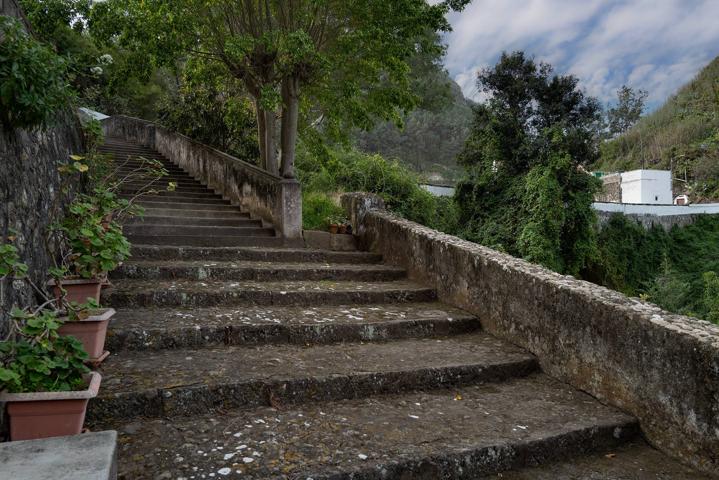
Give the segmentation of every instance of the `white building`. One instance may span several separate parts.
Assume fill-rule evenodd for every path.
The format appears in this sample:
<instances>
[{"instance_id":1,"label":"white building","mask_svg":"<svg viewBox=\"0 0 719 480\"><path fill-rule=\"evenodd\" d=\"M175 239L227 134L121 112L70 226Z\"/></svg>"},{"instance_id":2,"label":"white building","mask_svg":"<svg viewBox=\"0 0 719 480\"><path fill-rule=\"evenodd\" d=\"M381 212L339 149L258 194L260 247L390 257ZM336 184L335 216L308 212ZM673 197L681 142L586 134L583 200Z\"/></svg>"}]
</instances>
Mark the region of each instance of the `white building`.
<instances>
[{"instance_id":1,"label":"white building","mask_svg":"<svg viewBox=\"0 0 719 480\"><path fill-rule=\"evenodd\" d=\"M672 184L672 177L670 171L656 170L633 170L621 174L621 203L630 204L644 204L673 205Z\"/></svg>"}]
</instances>

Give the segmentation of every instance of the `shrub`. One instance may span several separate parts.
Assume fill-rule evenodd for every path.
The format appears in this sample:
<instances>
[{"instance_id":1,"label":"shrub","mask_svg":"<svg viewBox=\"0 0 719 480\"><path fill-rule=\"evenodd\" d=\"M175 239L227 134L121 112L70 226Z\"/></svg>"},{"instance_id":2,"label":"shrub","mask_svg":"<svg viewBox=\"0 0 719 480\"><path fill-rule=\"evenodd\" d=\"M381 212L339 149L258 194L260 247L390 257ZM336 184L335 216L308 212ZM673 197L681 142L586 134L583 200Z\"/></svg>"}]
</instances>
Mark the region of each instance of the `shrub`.
<instances>
[{"instance_id":1,"label":"shrub","mask_svg":"<svg viewBox=\"0 0 719 480\"><path fill-rule=\"evenodd\" d=\"M378 194L383 198L389 210L410 220L451 233L456 229L456 208L452 199L436 197L420 187L421 177L395 160L388 160L377 154L367 154L354 149L335 148L321 151L310 151L301 144L297 156L298 177L306 195L317 192L326 194L359 191ZM313 218L309 217L304 223L307 228Z\"/></svg>"},{"instance_id":2,"label":"shrub","mask_svg":"<svg viewBox=\"0 0 719 480\"><path fill-rule=\"evenodd\" d=\"M16 308L12 313L13 324L16 328L14 340L0 342L0 389L13 393L53 391L70 391L84 388L85 383L82 377L90 371L83 363L88 357L80 341L73 337L60 336L58 330L63 323L57 316L56 312L45 310L35 313L29 313Z\"/></svg>"},{"instance_id":3,"label":"shrub","mask_svg":"<svg viewBox=\"0 0 719 480\"><path fill-rule=\"evenodd\" d=\"M327 230L332 219L345 214L343 209L339 206L326 194L318 192L311 192L303 194L302 215L303 213L303 228L310 230Z\"/></svg>"},{"instance_id":4,"label":"shrub","mask_svg":"<svg viewBox=\"0 0 719 480\"><path fill-rule=\"evenodd\" d=\"M24 32L17 21L8 17L0 16L0 83L0 120L5 128L29 128L46 124L57 111L67 106L71 98L71 92L66 81L66 62L47 47L39 43Z\"/></svg>"}]
</instances>

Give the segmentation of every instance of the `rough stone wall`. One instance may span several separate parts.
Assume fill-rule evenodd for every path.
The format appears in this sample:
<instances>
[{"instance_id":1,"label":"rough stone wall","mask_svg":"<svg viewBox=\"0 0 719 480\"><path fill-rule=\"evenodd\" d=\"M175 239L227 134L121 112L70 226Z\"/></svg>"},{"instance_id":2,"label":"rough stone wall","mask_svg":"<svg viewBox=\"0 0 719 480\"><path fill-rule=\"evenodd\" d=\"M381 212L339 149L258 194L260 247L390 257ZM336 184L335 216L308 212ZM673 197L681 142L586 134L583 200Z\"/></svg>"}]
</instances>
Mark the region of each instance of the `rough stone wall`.
<instances>
[{"instance_id":1,"label":"rough stone wall","mask_svg":"<svg viewBox=\"0 0 719 480\"><path fill-rule=\"evenodd\" d=\"M595 201L600 202L604 202L621 203L622 199L621 184L621 174L612 174L602 177L603 186L601 191L595 196Z\"/></svg>"},{"instance_id":2,"label":"rough stone wall","mask_svg":"<svg viewBox=\"0 0 719 480\"><path fill-rule=\"evenodd\" d=\"M411 278L436 287L441 300L476 314L486 330L534 353L546 372L637 417L648 440L663 451L707 471L719 472L719 327L700 320L668 313L655 306L594 284L558 274L530 263L396 217L384 210L381 199L367 194L348 194L342 197L362 246L383 255L388 262L406 268Z\"/></svg>"},{"instance_id":3,"label":"rough stone wall","mask_svg":"<svg viewBox=\"0 0 719 480\"><path fill-rule=\"evenodd\" d=\"M0 126L0 237L4 243L13 230L17 233L14 244L19 250L21 260L29 266L30 276L37 285L42 285L47 278L48 268L52 266L53 247L46 246L47 227L54 219L48 214L57 200L60 181L57 166L67 161L70 154L83 152L80 124L72 114L60 115L54 125L46 129L3 131ZM32 304L36 299L32 289L24 282L4 280L0 301L0 338L4 338L8 330L8 314L13 305L24 306Z\"/></svg>"},{"instance_id":4,"label":"rough stone wall","mask_svg":"<svg viewBox=\"0 0 719 480\"><path fill-rule=\"evenodd\" d=\"M705 214L664 215L642 214L623 214L615 212L596 211L599 226L602 227L610 220L613 215L625 215L628 219L633 220L641 224L645 229L649 229L654 225L662 227L665 231L669 231L673 226L684 227L693 224L698 218Z\"/></svg>"},{"instance_id":5,"label":"rough stone wall","mask_svg":"<svg viewBox=\"0 0 719 480\"><path fill-rule=\"evenodd\" d=\"M236 205L240 206L254 215L270 223L281 232L282 236L289 241L302 242L302 225L301 192L299 182L293 179L285 179L271 174L257 167L153 123L124 116L113 116L103 121L103 127L106 135L121 137L155 149L196 178L201 180Z\"/></svg>"}]
</instances>

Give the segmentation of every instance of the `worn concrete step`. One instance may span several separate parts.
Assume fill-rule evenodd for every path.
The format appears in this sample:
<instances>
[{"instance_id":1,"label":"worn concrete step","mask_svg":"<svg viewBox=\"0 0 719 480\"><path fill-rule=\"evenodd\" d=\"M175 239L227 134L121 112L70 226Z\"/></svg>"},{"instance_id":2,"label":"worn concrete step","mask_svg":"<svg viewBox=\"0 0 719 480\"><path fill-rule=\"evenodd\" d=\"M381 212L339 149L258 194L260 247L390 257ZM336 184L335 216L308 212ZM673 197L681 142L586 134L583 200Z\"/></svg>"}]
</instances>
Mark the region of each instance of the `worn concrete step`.
<instances>
[{"instance_id":1,"label":"worn concrete step","mask_svg":"<svg viewBox=\"0 0 719 480\"><path fill-rule=\"evenodd\" d=\"M234 236L247 237L253 236L272 237L276 236L274 228L264 228L260 225L252 225L239 227L227 226L208 226L184 225L180 226L174 225L156 225L144 223L142 224L128 224L123 227L123 233L129 237L134 236L160 236L165 237L174 235L183 237L190 236L204 236L211 238L236 237Z\"/></svg>"},{"instance_id":2,"label":"worn concrete step","mask_svg":"<svg viewBox=\"0 0 719 480\"><path fill-rule=\"evenodd\" d=\"M151 202L164 202L176 204L208 205L230 205L229 201L217 196L211 197L202 197L198 198L184 195L185 194L178 194L177 196L160 198L155 195L149 194L138 197L138 202L146 203ZM120 194L119 198L130 198L133 196L129 194Z\"/></svg>"},{"instance_id":3,"label":"worn concrete step","mask_svg":"<svg viewBox=\"0 0 719 480\"><path fill-rule=\"evenodd\" d=\"M574 456L540 466L503 472L500 477L496 474L481 477L476 480L487 480L500 478L503 480L553 480L562 479L595 480L714 480L718 477L700 473L670 458L666 455L656 450L638 438L624 444L608 448L603 448L587 454Z\"/></svg>"},{"instance_id":4,"label":"worn concrete step","mask_svg":"<svg viewBox=\"0 0 719 480\"><path fill-rule=\"evenodd\" d=\"M212 190L205 186L204 186L197 182L197 184L193 186L185 185L187 186L176 186L173 192L181 193L211 195L218 195ZM135 193L141 189L148 189L147 182L129 182L123 185L123 193ZM152 184L151 187L162 191L167 187L167 182L163 182L159 184Z\"/></svg>"},{"instance_id":5,"label":"worn concrete step","mask_svg":"<svg viewBox=\"0 0 719 480\"><path fill-rule=\"evenodd\" d=\"M99 151L105 153L135 154L142 155L150 155L162 157L162 154L161 154L155 150L150 149L146 147L139 146L126 144L125 145L119 144L113 144L107 143L98 148Z\"/></svg>"},{"instance_id":6,"label":"worn concrete step","mask_svg":"<svg viewBox=\"0 0 719 480\"><path fill-rule=\"evenodd\" d=\"M382 341L410 338L419 338L475 332L481 329L480 321L468 313L438 302L354 305L297 307L293 306L222 308L157 308L120 309L111 321L105 348L115 353L125 350L154 350L225 345L294 344L298 345Z\"/></svg>"},{"instance_id":7,"label":"worn concrete step","mask_svg":"<svg viewBox=\"0 0 719 480\"><path fill-rule=\"evenodd\" d=\"M144 198L138 201L139 204L149 208L178 210L194 210L211 211L226 212L239 211L239 207L228 204L207 203L199 201L186 202L175 199L146 199Z\"/></svg>"},{"instance_id":8,"label":"worn concrete step","mask_svg":"<svg viewBox=\"0 0 719 480\"><path fill-rule=\"evenodd\" d=\"M296 345L274 345L126 352L111 356L102 366L103 390L92 403L92 418L107 420L199 414L218 409L255 407L272 403L291 404L365 397L369 395L473 384L480 382L499 381L536 372L539 366L536 357L483 332L450 337L411 339L374 343L348 343L308 347Z\"/></svg>"},{"instance_id":9,"label":"worn concrete step","mask_svg":"<svg viewBox=\"0 0 719 480\"><path fill-rule=\"evenodd\" d=\"M225 218L209 218L180 216L176 217L172 216L160 216L148 215L146 210L143 216L134 217L125 223L125 225L141 225L145 224L152 225L173 225L182 226L186 225L203 226L211 226L250 227L262 227L262 221L250 219L249 215L239 214Z\"/></svg>"},{"instance_id":10,"label":"worn concrete step","mask_svg":"<svg viewBox=\"0 0 719 480\"><path fill-rule=\"evenodd\" d=\"M367 263L378 263L382 261L382 256L377 253L353 251L348 252L297 248L255 248L211 247L187 247L148 245L134 243L131 251L133 259L164 260L199 260L222 261L259 261L292 262ZM155 215L154 210L146 209L146 215Z\"/></svg>"},{"instance_id":11,"label":"worn concrete step","mask_svg":"<svg viewBox=\"0 0 719 480\"><path fill-rule=\"evenodd\" d=\"M250 219L250 215L242 211L238 208L235 210L218 211L196 210L182 209L178 210L163 208L156 208L149 206L144 207L144 217L179 219L194 219L198 218L207 219L223 219L227 220L238 219ZM135 217L136 219L143 217Z\"/></svg>"},{"instance_id":12,"label":"worn concrete step","mask_svg":"<svg viewBox=\"0 0 719 480\"><path fill-rule=\"evenodd\" d=\"M167 191L163 189L157 189L159 193L152 193L147 195L154 195L155 197L176 198L181 199L181 198L204 199L217 199L222 200L221 196L206 189L200 192L191 192L174 190L172 191ZM134 189L123 188L121 191L121 196L125 197L134 195L138 193L139 189L133 190Z\"/></svg>"},{"instance_id":13,"label":"worn concrete step","mask_svg":"<svg viewBox=\"0 0 719 480\"><path fill-rule=\"evenodd\" d=\"M341 282L319 281L273 282L223 281L209 280L200 282L184 280L165 281L151 280L126 280L105 291L102 302L109 306L120 308L153 306L158 307L202 307L244 305L285 305L306 306L429 301L436 299L436 292L432 289L407 281L381 282Z\"/></svg>"},{"instance_id":14,"label":"worn concrete step","mask_svg":"<svg viewBox=\"0 0 719 480\"><path fill-rule=\"evenodd\" d=\"M171 181L161 178L152 182L139 180L134 179L123 184L123 187L129 189L137 190L141 188L145 189L149 187L157 189L165 189ZM204 192L213 191L198 181L192 181L174 182L177 191Z\"/></svg>"},{"instance_id":15,"label":"worn concrete step","mask_svg":"<svg viewBox=\"0 0 719 480\"><path fill-rule=\"evenodd\" d=\"M144 175L145 177L149 177L154 176L154 172L148 171L143 167L133 167L124 165L121 167L116 169L114 173L116 177L121 176L125 176L129 174L133 174ZM161 167L165 170L166 174L161 178L166 179L172 177L176 177L189 178L194 180L194 178L187 173L181 170L177 169L168 169L166 166Z\"/></svg>"},{"instance_id":16,"label":"worn concrete step","mask_svg":"<svg viewBox=\"0 0 719 480\"><path fill-rule=\"evenodd\" d=\"M180 183L186 183L197 182L197 180L187 174L176 174L164 175L158 179L164 182L171 182L179 184ZM136 180L142 181L142 174L141 174L133 178L133 180L138 179Z\"/></svg>"},{"instance_id":17,"label":"worn concrete step","mask_svg":"<svg viewBox=\"0 0 719 480\"><path fill-rule=\"evenodd\" d=\"M288 263L241 261L232 262L182 261L132 261L124 264L112 272L112 278L120 279L125 278L150 280L154 279L223 280L278 281L319 281L323 280L342 281L372 281L377 282L398 280L406 277L406 271L402 268L379 264L305 263ZM146 225L139 228L148 228Z\"/></svg>"},{"instance_id":18,"label":"worn concrete step","mask_svg":"<svg viewBox=\"0 0 719 480\"><path fill-rule=\"evenodd\" d=\"M152 245L175 246L187 247L198 246L211 248L212 247L281 247L286 245L286 240L280 237L268 235L266 231L259 235L235 236L224 236L208 237L204 235L155 235L131 234L127 236L131 243L143 245Z\"/></svg>"},{"instance_id":19,"label":"worn concrete step","mask_svg":"<svg viewBox=\"0 0 719 480\"><path fill-rule=\"evenodd\" d=\"M288 408L266 407L238 411L211 413L185 418L146 420L129 423L115 422L93 428L117 428L120 434L120 477L129 479L182 478L203 477L260 479L369 480L402 480L475 479L509 469L540 464L617 445L638 436L639 428L636 420L544 375L533 375L501 383L318 403L310 403Z\"/></svg>"}]
</instances>

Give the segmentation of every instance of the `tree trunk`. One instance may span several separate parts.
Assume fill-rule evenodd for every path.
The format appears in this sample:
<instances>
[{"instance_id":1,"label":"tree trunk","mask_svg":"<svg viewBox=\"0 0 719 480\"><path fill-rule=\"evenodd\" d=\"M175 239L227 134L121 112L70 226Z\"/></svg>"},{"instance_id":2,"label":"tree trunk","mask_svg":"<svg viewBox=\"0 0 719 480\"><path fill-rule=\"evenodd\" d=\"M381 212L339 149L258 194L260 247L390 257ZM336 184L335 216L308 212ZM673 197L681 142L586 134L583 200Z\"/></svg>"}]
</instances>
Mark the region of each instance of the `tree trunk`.
<instances>
[{"instance_id":1,"label":"tree trunk","mask_svg":"<svg viewBox=\"0 0 719 480\"><path fill-rule=\"evenodd\" d=\"M277 121L275 112L271 111L264 111L264 121L265 133L264 138L266 161L266 170L274 175L279 175L279 161L277 151Z\"/></svg>"},{"instance_id":2,"label":"tree trunk","mask_svg":"<svg viewBox=\"0 0 719 480\"><path fill-rule=\"evenodd\" d=\"M285 178L295 178L294 165L298 127L299 105L299 79L292 77L285 79L282 84L282 96L283 100L282 121L281 141L282 163L282 176Z\"/></svg>"},{"instance_id":3,"label":"tree trunk","mask_svg":"<svg viewBox=\"0 0 719 480\"><path fill-rule=\"evenodd\" d=\"M265 134L265 116L264 111L260 108L259 100L255 100L256 115L257 123L258 135L258 139L260 155L259 164L260 168L267 170L267 155L265 141L264 142Z\"/></svg>"}]
</instances>

